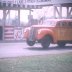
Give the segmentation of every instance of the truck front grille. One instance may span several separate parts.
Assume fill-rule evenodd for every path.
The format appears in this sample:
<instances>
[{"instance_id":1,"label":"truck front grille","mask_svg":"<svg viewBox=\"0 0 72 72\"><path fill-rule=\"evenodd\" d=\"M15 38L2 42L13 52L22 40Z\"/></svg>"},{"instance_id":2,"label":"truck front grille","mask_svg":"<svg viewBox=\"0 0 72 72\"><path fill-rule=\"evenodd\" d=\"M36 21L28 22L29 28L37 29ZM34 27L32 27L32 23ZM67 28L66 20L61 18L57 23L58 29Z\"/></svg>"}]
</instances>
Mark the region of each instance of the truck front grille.
<instances>
[{"instance_id":1,"label":"truck front grille","mask_svg":"<svg viewBox=\"0 0 72 72\"><path fill-rule=\"evenodd\" d=\"M35 28L31 28L29 36L29 40L31 41L35 41L36 29Z\"/></svg>"}]
</instances>

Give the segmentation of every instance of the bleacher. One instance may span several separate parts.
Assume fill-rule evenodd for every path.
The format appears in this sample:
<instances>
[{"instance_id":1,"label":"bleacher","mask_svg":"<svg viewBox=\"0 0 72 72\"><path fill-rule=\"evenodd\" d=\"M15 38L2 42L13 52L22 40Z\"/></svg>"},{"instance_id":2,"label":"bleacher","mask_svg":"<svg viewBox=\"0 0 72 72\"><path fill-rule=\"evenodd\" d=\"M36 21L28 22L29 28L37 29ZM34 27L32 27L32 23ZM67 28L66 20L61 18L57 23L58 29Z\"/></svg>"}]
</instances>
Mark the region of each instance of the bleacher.
<instances>
[{"instance_id":1,"label":"bleacher","mask_svg":"<svg viewBox=\"0 0 72 72\"><path fill-rule=\"evenodd\" d=\"M42 8L44 6L59 5L66 6L72 6L72 0L0 0L0 9L4 9L2 8L9 9L19 9L17 8L24 9L29 9L27 8L31 9L35 8L33 9L38 8Z\"/></svg>"}]
</instances>

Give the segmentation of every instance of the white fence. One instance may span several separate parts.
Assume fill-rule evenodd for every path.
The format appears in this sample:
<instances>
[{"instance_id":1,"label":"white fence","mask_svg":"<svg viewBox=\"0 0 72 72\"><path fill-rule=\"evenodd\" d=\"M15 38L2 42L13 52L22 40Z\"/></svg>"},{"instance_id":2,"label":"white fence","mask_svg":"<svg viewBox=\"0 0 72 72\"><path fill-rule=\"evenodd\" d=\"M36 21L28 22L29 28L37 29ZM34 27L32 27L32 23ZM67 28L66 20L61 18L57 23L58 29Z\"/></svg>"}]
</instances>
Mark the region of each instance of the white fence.
<instances>
[{"instance_id":1,"label":"white fence","mask_svg":"<svg viewBox=\"0 0 72 72\"><path fill-rule=\"evenodd\" d=\"M18 40L24 40L24 27L19 27L9 26L5 26L4 29L4 33L3 34L4 40L8 41L12 41L15 40L13 41Z\"/></svg>"}]
</instances>

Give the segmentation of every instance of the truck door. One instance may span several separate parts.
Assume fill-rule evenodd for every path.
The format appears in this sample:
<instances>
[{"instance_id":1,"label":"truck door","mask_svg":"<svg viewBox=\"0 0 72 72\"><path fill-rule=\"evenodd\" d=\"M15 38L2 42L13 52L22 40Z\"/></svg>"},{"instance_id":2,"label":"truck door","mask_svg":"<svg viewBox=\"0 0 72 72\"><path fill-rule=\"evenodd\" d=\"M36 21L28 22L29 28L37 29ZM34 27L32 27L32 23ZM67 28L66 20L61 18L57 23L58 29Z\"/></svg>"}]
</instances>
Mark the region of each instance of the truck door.
<instances>
[{"instance_id":1,"label":"truck door","mask_svg":"<svg viewBox=\"0 0 72 72\"><path fill-rule=\"evenodd\" d=\"M62 22L58 21L57 20L56 25L54 29L54 31L55 41L63 40L62 39L62 38L64 34L63 35L63 30L61 30L62 28Z\"/></svg>"},{"instance_id":2,"label":"truck door","mask_svg":"<svg viewBox=\"0 0 72 72\"><path fill-rule=\"evenodd\" d=\"M68 30L67 23L65 22L60 22L60 32L59 30L60 36L60 40L66 40L67 36L67 28Z\"/></svg>"},{"instance_id":3,"label":"truck door","mask_svg":"<svg viewBox=\"0 0 72 72\"><path fill-rule=\"evenodd\" d=\"M62 21L58 21L60 22L57 22L56 28L55 32L56 30L56 37L58 41L61 40L63 40L65 35L64 36L65 30L64 26L63 28L64 25Z\"/></svg>"}]
</instances>

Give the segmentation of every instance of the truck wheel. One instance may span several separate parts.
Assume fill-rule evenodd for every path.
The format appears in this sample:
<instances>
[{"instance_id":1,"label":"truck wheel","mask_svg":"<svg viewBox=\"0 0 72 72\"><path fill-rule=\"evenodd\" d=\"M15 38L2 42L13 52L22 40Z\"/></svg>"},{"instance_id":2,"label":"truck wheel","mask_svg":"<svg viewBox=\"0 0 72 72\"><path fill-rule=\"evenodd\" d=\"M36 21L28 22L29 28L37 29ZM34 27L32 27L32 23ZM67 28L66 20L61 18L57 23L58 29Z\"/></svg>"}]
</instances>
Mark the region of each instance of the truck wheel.
<instances>
[{"instance_id":1,"label":"truck wheel","mask_svg":"<svg viewBox=\"0 0 72 72\"><path fill-rule=\"evenodd\" d=\"M31 41L27 40L27 44L30 46L33 46L35 43L35 41Z\"/></svg>"},{"instance_id":2,"label":"truck wheel","mask_svg":"<svg viewBox=\"0 0 72 72\"><path fill-rule=\"evenodd\" d=\"M60 47L64 47L65 46L65 42L58 42L58 46Z\"/></svg>"},{"instance_id":3,"label":"truck wheel","mask_svg":"<svg viewBox=\"0 0 72 72\"><path fill-rule=\"evenodd\" d=\"M51 42L51 37L47 36L48 37L44 37L41 42L42 47L44 48L48 48Z\"/></svg>"}]
</instances>

